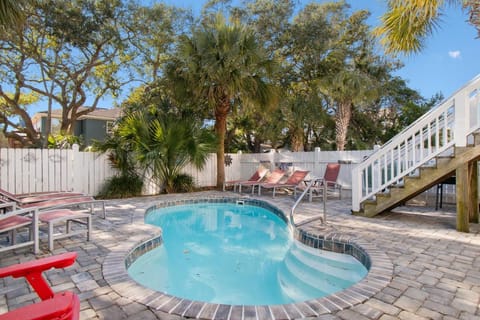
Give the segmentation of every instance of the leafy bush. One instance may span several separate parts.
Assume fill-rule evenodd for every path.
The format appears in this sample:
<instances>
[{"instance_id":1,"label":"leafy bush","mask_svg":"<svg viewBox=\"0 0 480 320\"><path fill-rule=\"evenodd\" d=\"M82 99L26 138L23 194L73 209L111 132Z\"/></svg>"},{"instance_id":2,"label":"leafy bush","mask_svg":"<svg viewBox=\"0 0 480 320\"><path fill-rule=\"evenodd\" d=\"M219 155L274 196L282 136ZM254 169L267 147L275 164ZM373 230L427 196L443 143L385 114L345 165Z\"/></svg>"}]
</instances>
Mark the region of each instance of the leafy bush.
<instances>
[{"instance_id":1,"label":"leafy bush","mask_svg":"<svg viewBox=\"0 0 480 320\"><path fill-rule=\"evenodd\" d=\"M143 186L143 180L139 175L126 175L114 176L108 179L105 183L102 189L98 195L99 198L107 199L124 198L133 197L141 195Z\"/></svg>"},{"instance_id":2,"label":"leafy bush","mask_svg":"<svg viewBox=\"0 0 480 320\"><path fill-rule=\"evenodd\" d=\"M187 174L179 174L173 179L173 183L172 188L169 192L181 193L184 192L189 192L193 191L195 186L194 183L193 177Z\"/></svg>"},{"instance_id":3,"label":"leafy bush","mask_svg":"<svg viewBox=\"0 0 480 320\"><path fill-rule=\"evenodd\" d=\"M51 149L71 149L74 144L78 144L79 146L83 146L83 138L72 135L62 134L57 134L55 135L50 135L48 138L48 148Z\"/></svg>"}]
</instances>

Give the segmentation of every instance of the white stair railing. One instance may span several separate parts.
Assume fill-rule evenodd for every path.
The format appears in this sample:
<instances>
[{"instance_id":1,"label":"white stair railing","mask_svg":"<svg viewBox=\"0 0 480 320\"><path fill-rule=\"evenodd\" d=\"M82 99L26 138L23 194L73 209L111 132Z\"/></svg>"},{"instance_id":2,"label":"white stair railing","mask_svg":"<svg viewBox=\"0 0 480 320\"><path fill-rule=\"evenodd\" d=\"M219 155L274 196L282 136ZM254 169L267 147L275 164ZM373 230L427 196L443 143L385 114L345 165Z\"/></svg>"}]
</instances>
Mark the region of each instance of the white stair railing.
<instances>
[{"instance_id":1,"label":"white stair railing","mask_svg":"<svg viewBox=\"0 0 480 320\"><path fill-rule=\"evenodd\" d=\"M424 165L453 146L466 146L468 135L480 128L480 75L478 75L450 97L421 117L354 168L352 172L352 210L356 212L360 211L362 202L368 199L373 199L377 193L387 189L393 184L401 183L404 177L411 174L419 167Z\"/></svg>"}]
</instances>

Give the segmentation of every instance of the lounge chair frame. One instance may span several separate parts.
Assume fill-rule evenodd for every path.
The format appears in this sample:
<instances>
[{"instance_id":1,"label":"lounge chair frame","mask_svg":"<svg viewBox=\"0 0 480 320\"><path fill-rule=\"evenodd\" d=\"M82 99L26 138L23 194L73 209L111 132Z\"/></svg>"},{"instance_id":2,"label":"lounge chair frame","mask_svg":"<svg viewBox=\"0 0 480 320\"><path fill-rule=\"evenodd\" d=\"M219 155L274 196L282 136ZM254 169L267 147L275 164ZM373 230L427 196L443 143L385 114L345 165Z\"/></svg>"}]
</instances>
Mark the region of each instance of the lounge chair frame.
<instances>
[{"instance_id":1,"label":"lounge chair frame","mask_svg":"<svg viewBox=\"0 0 480 320\"><path fill-rule=\"evenodd\" d=\"M301 170L295 170L287 179L285 182L273 183L269 183L259 184L258 189L258 195L261 195L261 188L268 189L272 189L272 193L273 193L272 197L275 197L277 188L294 189L294 194L296 189L296 188L299 184L303 182L309 173L309 171Z\"/></svg>"},{"instance_id":2,"label":"lounge chair frame","mask_svg":"<svg viewBox=\"0 0 480 320\"><path fill-rule=\"evenodd\" d=\"M39 222L39 213L38 208L16 209L15 203L0 203L0 208L4 209L9 208L14 208L14 210L0 214L0 233L7 233L9 238L10 245L0 248L0 252L3 252L28 246L33 246L33 250L35 254L39 254L39 234L38 230ZM29 228L29 240L24 242L18 243L16 242L17 238L17 230Z\"/></svg>"},{"instance_id":3,"label":"lounge chair frame","mask_svg":"<svg viewBox=\"0 0 480 320\"><path fill-rule=\"evenodd\" d=\"M54 250L54 240L61 239L75 235L82 234L86 234L87 241L90 241L92 226L92 215L89 213L76 212L66 209L59 209L51 211L44 211L40 213L39 218L40 222L46 223L48 226L48 244L50 252ZM54 227L60 223L65 225L65 233L55 233ZM72 224L83 225L83 227L76 230L72 230Z\"/></svg>"}]
</instances>

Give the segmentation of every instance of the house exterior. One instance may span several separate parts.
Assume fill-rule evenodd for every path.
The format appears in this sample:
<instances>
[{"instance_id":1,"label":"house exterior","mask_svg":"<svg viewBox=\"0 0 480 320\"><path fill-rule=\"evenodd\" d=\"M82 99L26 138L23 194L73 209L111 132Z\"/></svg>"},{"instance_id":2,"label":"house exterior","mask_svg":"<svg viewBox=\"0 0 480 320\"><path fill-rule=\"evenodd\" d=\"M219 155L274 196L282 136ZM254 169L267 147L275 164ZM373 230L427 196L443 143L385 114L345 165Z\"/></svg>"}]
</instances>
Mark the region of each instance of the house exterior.
<instances>
[{"instance_id":1,"label":"house exterior","mask_svg":"<svg viewBox=\"0 0 480 320\"><path fill-rule=\"evenodd\" d=\"M115 108L110 109L102 108L97 108L97 109L86 115L79 117L74 124L73 134L79 137L81 136L86 146L90 146L94 140L100 141L104 141L106 137L110 134L112 128L115 120L121 116L121 108ZM46 111L37 113L32 118L32 120L38 132L39 132L43 135L46 133L47 113ZM62 112L61 108L56 110L52 110L51 116L52 122L52 133L59 133L59 126L62 116ZM78 111L82 111L81 107Z\"/></svg>"}]
</instances>

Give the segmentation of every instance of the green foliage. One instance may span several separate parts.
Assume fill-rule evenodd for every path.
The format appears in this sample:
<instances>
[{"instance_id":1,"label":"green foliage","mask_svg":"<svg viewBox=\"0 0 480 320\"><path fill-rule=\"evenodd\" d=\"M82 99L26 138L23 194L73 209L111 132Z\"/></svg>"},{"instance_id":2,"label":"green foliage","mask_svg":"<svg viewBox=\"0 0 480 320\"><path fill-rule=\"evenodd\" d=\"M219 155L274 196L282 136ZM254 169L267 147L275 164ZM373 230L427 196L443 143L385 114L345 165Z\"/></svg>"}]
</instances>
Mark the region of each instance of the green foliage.
<instances>
[{"instance_id":1,"label":"green foliage","mask_svg":"<svg viewBox=\"0 0 480 320\"><path fill-rule=\"evenodd\" d=\"M92 147L92 151L103 153L108 153L108 159L110 163L111 167L119 171L121 176L136 176L136 171L135 160L133 156L133 152L132 147L129 141L124 141L118 134L115 130L114 133L102 142L98 141L94 141Z\"/></svg>"},{"instance_id":2,"label":"green foliage","mask_svg":"<svg viewBox=\"0 0 480 320\"><path fill-rule=\"evenodd\" d=\"M73 125L78 118L91 112L97 108L99 101L107 95L116 95L121 87L129 81L130 75L125 69L129 61L122 56L128 34L123 28L126 27L126 12L122 1L98 0L45 0L39 1L21 0L21 4L29 2L32 6L22 6L26 20L22 27L0 33L0 74L3 88L12 88L12 98L8 99L7 93L0 88L0 97L8 101L5 113L0 114L0 123L15 129L5 132L16 131L23 134L12 137L24 145L39 145L41 137L36 131L29 114L22 104L21 97L32 92L38 95L48 110L62 109L61 130L69 134L73 133ZM51 117L47 117L47 137L49 128ZM18 123L15 118L21 118Z\"/></svg>"},{"instance_id":3,"label":"green foliage","mask_svg":"<svg viewBox=\"0 0 480 320\"><path fill-rule=\"evenodd\" d=\"M63 134L58 134L54 135L50 135L47 140L48 140L48 148L51 149L71 149L74 144L78 144L79 146L83 146L83 141L82 137L78 137L73 135Z\"/></svg>"},{"instance_id":4,"label":"green foliage","mask_svg":"<svg viewBox=\"0 0 480 320\"><path fill-rule=\"evenodd\" d=\"M191 192L194 190L195 186L194 182L193 177L187 174L185 174L179 173L173 180L171 192L180 193L187 192Z\"/></svg>"},{"instance_id":5,"label":"green foliage","mask_svg":"<svg viewBox=\"0 0 480 320\"><path fill-rule=\"evenodd\" d=\"M375 29L375 34L381 38L381 42L384 46L387 53L392 54L397 54L401 53L405 54L418 53L424 48L427 39L438 27L441 22L442 12L445 7L449 4L462 4L463 8L469 11L469 21L476 29L480 37L480 2L477 0L416 0L389 0L387 11L381 18L382 24Z\"/></svg>"},{"instance_id":6,"label":"green foliage","mask_svg":"<svg viewBox=\"0 0 480 320\"><path fill-rule=\"evenodd\" d=\"M203 168L210 152L214 151L216 146L216 140L211 131L201 126L201 121L190 114L186 113L179 106L174 106L166 94L161 93L162 89L153 85L147 90L137 90L123 106L125 112L123 117L118 122L113 135L106 143L95 145L99 150L112 152L111 159L113 164L125 173L140 169L144 174L152 176L153 180L168 193L187 189L194 183L188 183L187 179L182 177L182 169L189 164L199 168Z\"/></svg>"},{"instance_id":7,"label":"green foliage","mask_svg":"<svg viewBox=\"0 0 480 320\"><path fill-rule=\"evenodd\" d=\"M212 134L187 118L178 118L178 115L148 110L138 110L126 116L119 124L119 134L121 138L131 143L135 159L139 167L146 173L151 173L155 181L169 193L174 191L174 181L181 171L187 164L191 163L196 167L201 169L204 165L210 152L215 149L215 140Z\"/></svg>"},{"instance_id":8,"label":"green foliage","mask_svg":"<svg viewBox=\"0 0 480 320\"><path fill-rule=\"evenodd\" d=\"M143 179L139 175L133 174L128 175L124 175L114 176L108 179L103 186L97 197L103 199L108 199L125 198L139 196L141 195L143 186Z\"/></svg>"}]
</instances>

